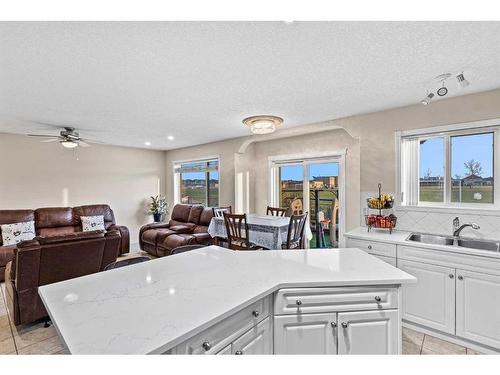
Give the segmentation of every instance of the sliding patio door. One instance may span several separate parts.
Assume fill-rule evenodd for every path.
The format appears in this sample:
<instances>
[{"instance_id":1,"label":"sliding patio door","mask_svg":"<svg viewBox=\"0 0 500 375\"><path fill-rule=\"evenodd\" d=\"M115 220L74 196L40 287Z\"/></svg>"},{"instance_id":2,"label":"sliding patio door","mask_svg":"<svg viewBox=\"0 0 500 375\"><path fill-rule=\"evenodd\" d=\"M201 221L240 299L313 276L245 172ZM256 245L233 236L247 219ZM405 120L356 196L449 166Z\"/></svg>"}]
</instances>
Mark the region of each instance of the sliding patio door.
<instances>
[{"instance_id":1,"label":"sliding patio door","mask_svg":"<svg viewBox=\"0 0 500 375\"><path fill-rule=\"evenodd\" d=\"M297 160L277 160L271 162L271 204L290 209L293 214L301 214L308 211L308 221L313 237L307 244L309 248L327 248L338 247L341 228L341 207L343 207L343 196L340 191L342 172L342 160L340 156L335 158L316 158Z\"/></svg>"}]
</instances>

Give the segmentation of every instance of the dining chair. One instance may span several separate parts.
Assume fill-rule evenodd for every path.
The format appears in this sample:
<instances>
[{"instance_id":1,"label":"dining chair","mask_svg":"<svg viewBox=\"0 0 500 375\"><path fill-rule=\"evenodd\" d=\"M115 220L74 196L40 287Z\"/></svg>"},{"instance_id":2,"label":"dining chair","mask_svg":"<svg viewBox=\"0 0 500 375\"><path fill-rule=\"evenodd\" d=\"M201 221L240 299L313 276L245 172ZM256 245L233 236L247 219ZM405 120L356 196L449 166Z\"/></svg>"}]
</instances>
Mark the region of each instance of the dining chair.
<instances>
[{"instance_id":1,"label":"dining chair","mask_svg":"<svg viewBox=\"0 0 500 375\"><path fill-rule=\"evenodd\" d=\"M226 207L213 207L212 209L214 218L215 217L223 217L224 212L226 212L230 214L232 213L232 206L228 206Z\"/></svg>"},{"instance_id":2,"label":"dining chair","mask_svg":"<svg viewBox=\"0 0 500 375\"><path fill-rule=\"evenodd\" d=\"M300 249L304 248L303 243L304 231L307 220L307 213L300 215L291 215L290 222L288 228L287 239L286 243L282 244L282 249Z\"/></svg>"},{"instance_id":3,"label":"dining chair","mask_svg":"<svg viewBox=\"0 0 500 375\"><path fill-rule=\"evenodd\" d=\"M116 261L109 264L104 268L104 272L109 270L123 267L135 264L140 263L151 260L151 258L144 256L141 256L137 257L132 257L127 259L121 260Z\"/></svg>"},{"instance_id":4,"label":"dining chair","mask_svg":"<svg viewBox=\"0 0 500 375\"><path fill-rule=\"evenodd\" d=\"M198 249L205 247L207 246L205 245L185 245L183 246L179 246L175 248L171 251L171 255L179 254L185 252Z\"/></svg>"},{"instance_id":5,"label":"dining chair","mask_svg":"<svg viewBox=\"0 0 500 375\"><path fill-rule=\"evenodd\" d=\"M224 220L226 228L228 248L234 250L258 250L263 248L254 244L249 241L249 232L246 214L234 214L224 213Z\"/></svg>"},{"instance_id":6,"label":"dining chair","mask_svg":"<svg viewBox=\"0 0 500 375\"><path fill-rule=\"evenodd\" d=\"M266 215L277 216L285 216L288 210L287 208L283 208L267 206L267 208Z\"/></svg>"}]
</instances>

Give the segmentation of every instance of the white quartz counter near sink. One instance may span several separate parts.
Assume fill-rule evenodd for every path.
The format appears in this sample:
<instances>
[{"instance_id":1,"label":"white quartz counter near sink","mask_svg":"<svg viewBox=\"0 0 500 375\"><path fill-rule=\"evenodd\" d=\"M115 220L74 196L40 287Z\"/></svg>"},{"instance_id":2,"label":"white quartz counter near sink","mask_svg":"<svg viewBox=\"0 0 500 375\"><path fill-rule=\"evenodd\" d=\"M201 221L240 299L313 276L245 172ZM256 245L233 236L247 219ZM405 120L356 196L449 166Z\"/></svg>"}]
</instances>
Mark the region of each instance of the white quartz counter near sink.
<instances>
[{"instance_id":1,"label":"white quartz counter near sink","mask_svg":"<svg viewBox=\"0 0 500 375\"><path fill-rule=\"evenodd\" d=\"M49 285L39 288L39 293L60 336L69 351L76 354L151 353L160 353L165 351L263 297L283 287L382 285L393 285L417 282L414 277L358 249L331 249L272 251L232 251L214 246L130 266Z\"/></svg>"},{"instance_id":2,"label":"white quartz counter near sink","mask_svg":"<svg viewBox=\"0 0 500 375\"><path fill-rule=\"evenodd\" d=\"M385 230L372 229L369 233L365 227L360 227L345 233L345 236L349 238L369 240L392 243L402 245L446 251L447 252L472 255L500 259L500 254L499 252L484 250L462 247L447 245L428 244L420 242L406 240L412 232L394 230L392 234Z\"/></svg>"}]
</instances>

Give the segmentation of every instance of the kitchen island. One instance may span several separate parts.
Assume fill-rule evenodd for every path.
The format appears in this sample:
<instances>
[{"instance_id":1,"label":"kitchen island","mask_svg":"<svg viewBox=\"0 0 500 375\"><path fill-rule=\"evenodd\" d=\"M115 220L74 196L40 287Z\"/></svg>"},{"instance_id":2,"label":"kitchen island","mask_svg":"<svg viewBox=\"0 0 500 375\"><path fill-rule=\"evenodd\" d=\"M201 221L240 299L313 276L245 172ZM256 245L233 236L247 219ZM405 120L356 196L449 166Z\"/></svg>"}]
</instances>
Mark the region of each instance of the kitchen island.
<instances>
[{"instance_id":1,"label":"kitchen island","mask_svg":"<svg viewBox=\"0 0 500 375\"><path fill-rule=\"evenodd\" d=\"M145 354L149 353L186 354L204 353L209 354L336 353L401 353L400 285L417 282L414 277L358 249L330 249L271 251L233 251L215 246L209 246L201 249L40 287L39 292L57 332L71 354Z\"/></svg>"}]
</instances>

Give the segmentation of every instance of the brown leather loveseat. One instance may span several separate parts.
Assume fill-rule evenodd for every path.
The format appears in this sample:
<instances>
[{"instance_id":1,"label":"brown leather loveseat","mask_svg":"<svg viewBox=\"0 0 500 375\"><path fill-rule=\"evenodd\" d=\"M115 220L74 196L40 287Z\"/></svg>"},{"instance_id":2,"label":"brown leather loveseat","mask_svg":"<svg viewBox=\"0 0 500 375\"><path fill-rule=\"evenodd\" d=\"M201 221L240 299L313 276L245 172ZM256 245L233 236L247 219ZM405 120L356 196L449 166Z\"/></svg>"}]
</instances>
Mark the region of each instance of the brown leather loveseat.
<instances>
[{"instance_id":1,"label":"brown leather loveseat","mask_svg":"<svg viewBox=\"0 0 500 375\"><path fill-rule=\"evenodd\" d=\"M34 210L0 210L0 224L9 224L30 221L35 221L35 227L36 235L45 237L49 236L73 234L82 231L81 216L88 216L103 215L105 227L106 231L117 230L120 234L119 254L128 253L130 245L129 230L124 226L116 225L113 210L107 205L100 204L96 205L88 205L71 208L72 207L57 207L41 208ZM1 232L0 228L0 281L4 280L5 267L13 258L16 245L3 246Z\"/></svg>"},{"instance_id":2,"label":"brown leather loveseat","mask_svg":"<svg viewBox=\"0 0 500 375\"><path fill-rule=\"evenodd\" d=\"M120 234L118 230L104 231L78 232L69 234L41 237L18 243L14 251L14 259L6 265L5 277L7 306L15 325L30 323L39 319L47 317L47 312L38 294L38 287L102 271L109 264L116 260L121 239Z\"/></svg>"},{"instance_id":3,"label":"brown leather loveseat","mask_svg":"<svg viewBox=\"0 0 500 375\"><path fill-rule=\"evenodd\" d=\"M173 209L169 223L154 223L145 225L140 229L139 242L141 250L145 251L152 255L161 257L169 255L174 248L185 245L198 244L209 245L213 243L212 237L208 234L208 227L213 216L212 208L199 205L176 204Z\"/></svg>"}]
</instances>

